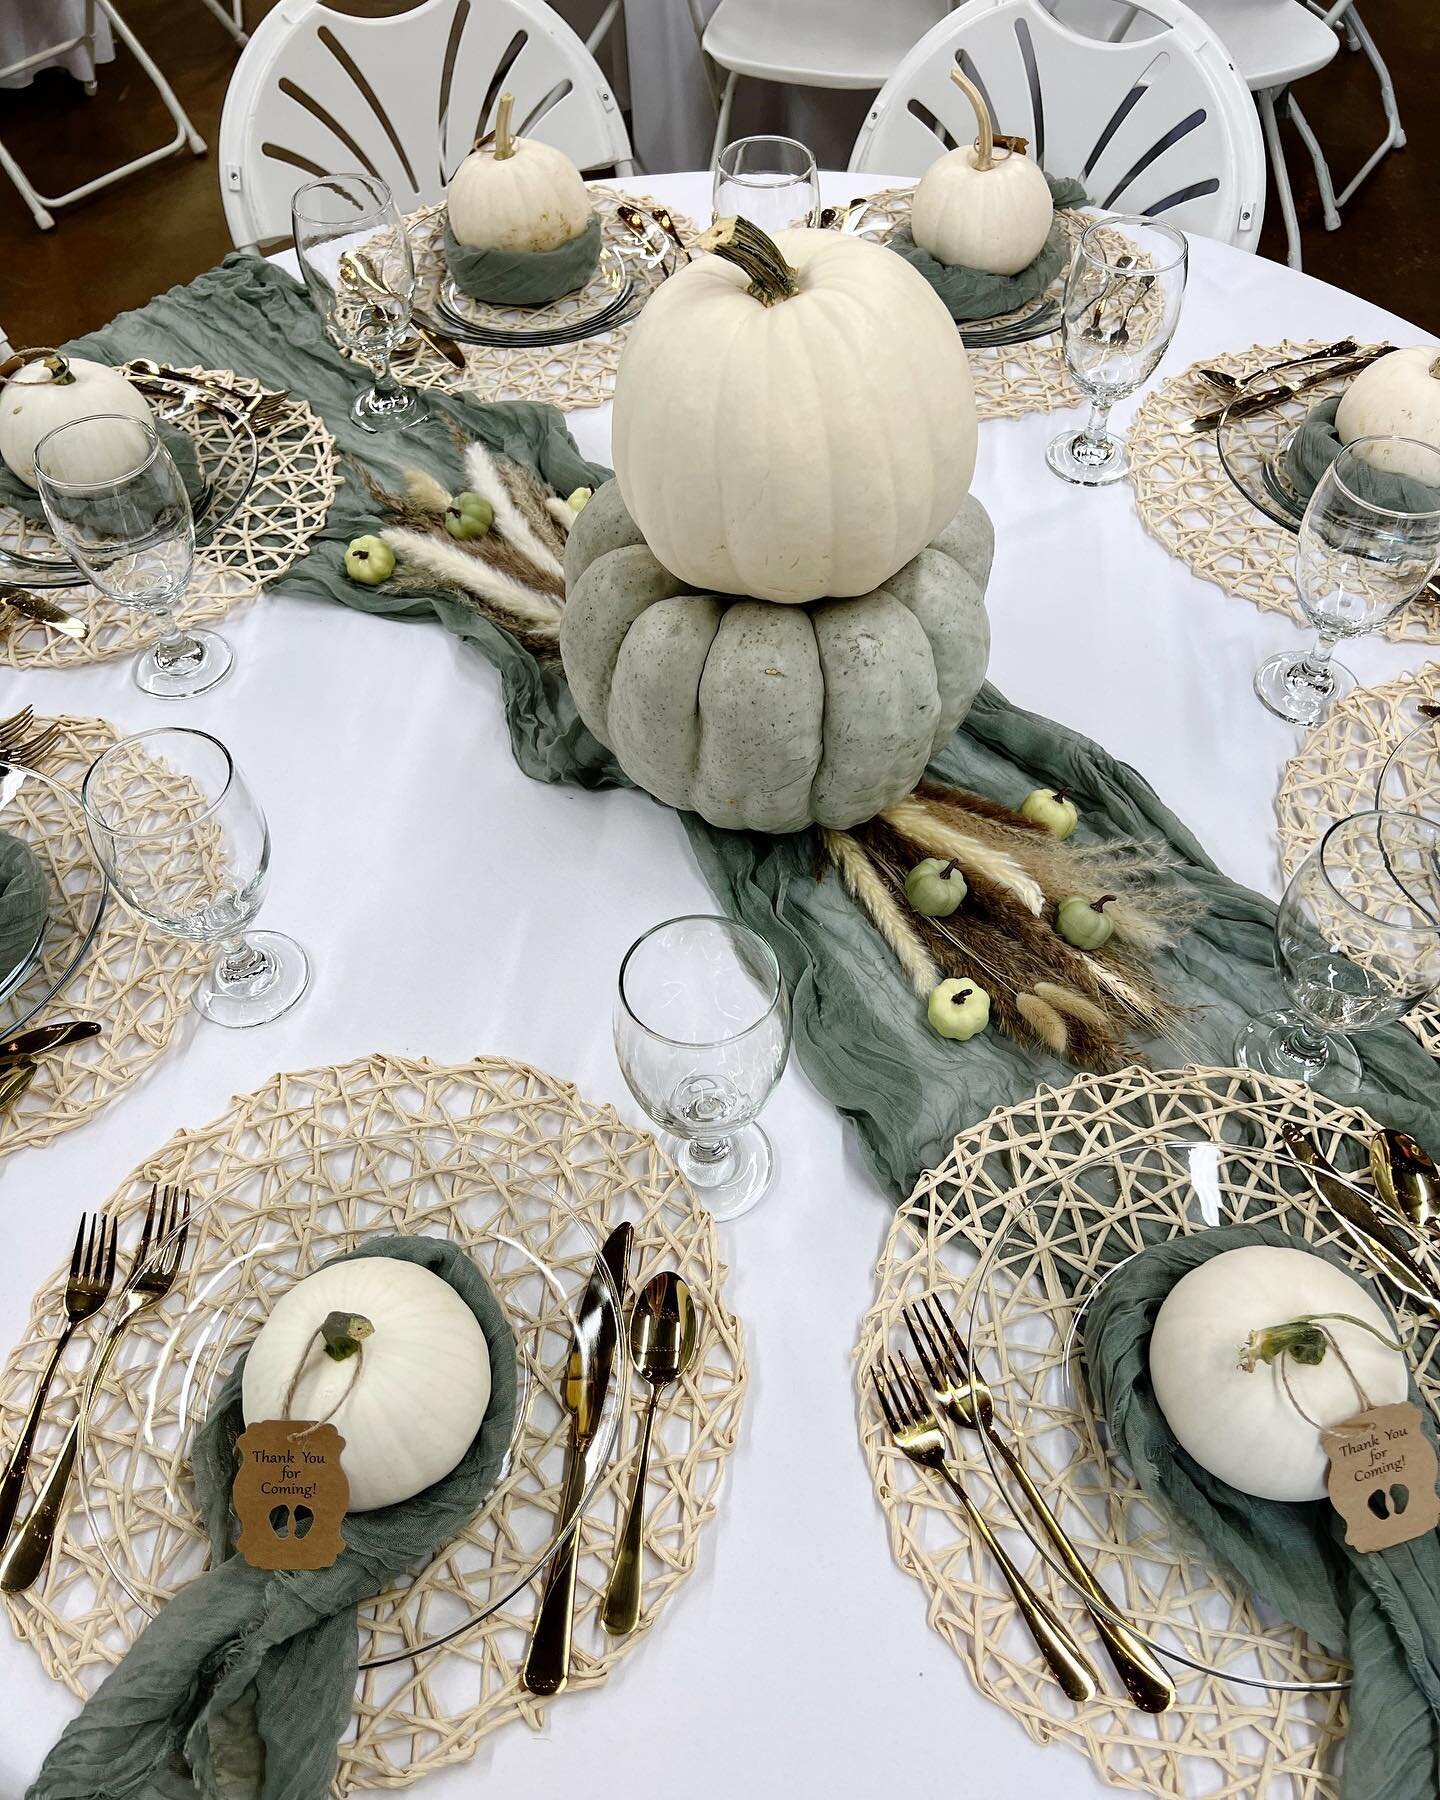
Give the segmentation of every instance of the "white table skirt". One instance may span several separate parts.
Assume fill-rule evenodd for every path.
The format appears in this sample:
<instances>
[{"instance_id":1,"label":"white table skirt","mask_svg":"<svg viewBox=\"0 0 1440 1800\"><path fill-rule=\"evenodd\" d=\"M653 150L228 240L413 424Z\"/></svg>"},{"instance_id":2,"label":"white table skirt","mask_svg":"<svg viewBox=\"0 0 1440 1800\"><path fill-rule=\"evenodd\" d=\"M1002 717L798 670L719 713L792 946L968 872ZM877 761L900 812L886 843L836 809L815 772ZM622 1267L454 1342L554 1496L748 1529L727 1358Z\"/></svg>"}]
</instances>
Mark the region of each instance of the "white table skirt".
<instances>
[{"instance_id":1,"label":"white table skirt","mask_svg":"<svg viewBox=\"0 0 1440 1800\"><path fill-rule=\"evenodd\" d=\"M0 1265L0 1342L20 1334L34 1290L66 1257L76 1219L179 1126L200 1124L271 1073L382 1050L454 1059L485 1051L537 1063L643 1124L613 1062L609 1018L616 965L637 933L663 916L714 908L675 815L635 792L596 794L528 782L510 756L495 674L482 657L433 625L392 623L277 593L231 616L236 671L212 695L177 706L139 694L124 663L0 678L0 707L104 714L124 728L183 722L215 732L233 749L269 812L276 848L264 921L298 934L314 953L314 986L299 1008L271 1027L235 1034L199 1022L139 1086L52 1147L0 1162L6 1254ZM856 1441L850 1355L891 1211L837 1116L792 1066L765 1118L779 1154L778 1188L758 1211L721 1232L753 1370L749 1406L717 1522L703 1537L699 1568L650 1637L601 1690L557 1702L543 1736L513 1726L484 1743L474 1763L430 1778L420 1791L439 1800L487 1793L553 1800L616 1790L644 1769L678 1770L695 1800L871 1799L943 1788L1029 1800L1105 1792L1078 1756L1033 1745L1016 1722L977 1695L960 1663L926 1624L921 1590L894 1567ZM1260 709L1249 684L1264 653L1303 642L1301 630L1195 580L1141 530L1128 484L1092 493L1062 485L1042 464L1046 439L1076 414L985 425L975 488L994 516L999 547L989 593L995 681L1012 700L1087 732L1139 768L1233 876L1275 894L1279 888L1271 800L1296 734ZM1184 317L1165 370L1258 340L1425 335L1381 310L1281 266L1197 239ZM9 1637L0 1646L0 1795L19 1795L76 1703ZM1365 640L1349 659L1369 681L1424 662L1425 650ZM687 175L646 183L669 203L705 217L707 178ZM577 414L572 429L588 456L607 456L608 408ZM855 181L829 178L826 198L849 197Z\"/></svg>"},{"instance_id":2,"label":"white table skirt","mask_svg":"<svg viewBox=\"0 0 1440 1800\"><path fill-rule=\"evenodd\" d=\"M86 0L48 0L47 4L33 0L0 0L0 71L54 44L62 43L82 33L85 27ZM84 83L96 78L96 65L115 58L110 25L103 15L96 14L94 57L83 44L52 60ZM0 87L27 86L41 69L52 65L46 62L0 82Z\"/></svg>"}]
</instances>

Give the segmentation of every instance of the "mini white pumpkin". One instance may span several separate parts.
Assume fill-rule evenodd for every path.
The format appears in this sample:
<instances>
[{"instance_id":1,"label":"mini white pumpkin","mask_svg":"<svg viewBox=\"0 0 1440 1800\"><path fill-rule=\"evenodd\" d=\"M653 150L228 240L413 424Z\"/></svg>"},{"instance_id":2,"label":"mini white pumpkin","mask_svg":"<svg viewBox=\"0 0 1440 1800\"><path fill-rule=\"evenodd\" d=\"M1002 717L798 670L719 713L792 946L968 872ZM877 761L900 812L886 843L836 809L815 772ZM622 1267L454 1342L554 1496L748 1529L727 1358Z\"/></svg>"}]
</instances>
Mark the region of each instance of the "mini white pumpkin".
<instances>
[{"instance_id":1,"label":"mini white pumpkin","mask_svg":"<svg viewBox=\"0 0 1440 1800\"><path fill-rule=\"evenodd\" d=\"M830 231L788 230L771 240L746 220L721 220L700 242L709 251L660 286L634 325L617 372L613 416L613 461L624 504L659 563L693 589L788 603L871 593L921 551L954 519L969 486L976 453L976 417L967 357L954 323L931 287L904 260L878 245Z\"/></svg>"},{"instance_id":2,"label":"mini white pumpkin","mask_svg":"<svg viewBox=\"0 0 1440 1800\"><path fill-rule=\"evenodd\" d=\"M513 136L509 125L515 97L507 93L500 97L493 143L477 145L454 172L446 192L450 230L458 243L475 248L535 252L551 251L579 235L588 225L593 208L583 177L563 151L537 140Z\"/></svg>"},{"instance_id":3,"label":"mini white pumpkin","mask_svg":"<svg viewBox=\"0 0 1440 1800\"><path fill-rule=\"evenodd\" d=\"M1150 1339L1149 1370L1157 1402L1178 1442L1198 1464L1240 1491L1266 1499L1294 1502L1323 1498L1328 1464L1315 1424L1309 1423L1287 1393L1278 1362L1242 1368L1242 1352L1251 1333L1312 1314L1345 1313L1362 1320L1387 1341L1342 1321L1326 1321L1370 1403L1398 1403L1408 1394L1406 1357L1394 1347L1394 1326L1363 1287L1330 1261L1297 1249L1255 1244L1216 1255L1181 1278L1162 1304ZM1332 1349L1319 1364L1303 1365L1287 1357L1284 1374L1302 1411L1326 1429L1363 1410L1354 1382Z\"/></svg>"},{"instance_id":4,"label":"mini white pumpkin","mask_svg":"<svg viewBox=\"0 0 1440 1800\"><path fill-rule=\"evenodd\" d=\"M1384 355L1356 375L1341 398L1336 415L1336 431L1346 445L1361 437L1398 437L1415 439L1440 449L1440 350L1433 345L1400 349ZM1362 454L1378 468L1423 481L1434 479L1430 460L1404 445L1377 446Z\"/></svg>"},{"instance_id":5,"label":"mini white pumpkin","mask_svg":"<svg viewBox=\"0 0 1440 1800\"><path fill-rule=\"evenodd\" d=\"M153 424L152 410L144 397L122 372L84 358L63 356L53 351L36 351L0 385L0 458L23 483L35 488L34 451L48 432L74 420L103 413ZM84 434L84 442L70 447L63 467L56 472L75 482L109 480L135 464L140 435L120 423L98 423Z\"/></svg>"},{"instance_id":6,"label":"mini white pumpkin","mask_svg":"<svg viewBox=\"0 0 1440 1800\"><path fill-rule=\"evenodd\" d=\"M246 1424L285 1416L284 1401L297 1368L302 1369L288 1416L303 1420L330 1419L345 1441L342 1462L350 1487L349 1511L368 1511L410 1498L448 1474L466 1454L484 1418L491 1392L490 1358L483 1331L471 1310L449 1284L422 1266L378 1255L330 1265L303 1279L279 1298L250 1349L241 1385ZM331 1312L361 1315L374 1329L363 1342L360 1365L331 1359L316 1333Z\"/></svg>"},{"instance_id":7,"label":"mini white pumpkin","mask_svg":"<svg viewBox=\"0 0 1440 1800\"><path fill-rule=\"evenodd\" d=\"M987 104L977 87L956 68L950 75L972 103L978 126L978 142L960 146L933 162L919 183L912 200L911 227L915 244L941 262L999 275L1015 275L1036 259L1047 240L1055 212L1049 186L1041 169L1021 151L1008 148L996 159L993 127Z\"/></svg>"}]
</instances>

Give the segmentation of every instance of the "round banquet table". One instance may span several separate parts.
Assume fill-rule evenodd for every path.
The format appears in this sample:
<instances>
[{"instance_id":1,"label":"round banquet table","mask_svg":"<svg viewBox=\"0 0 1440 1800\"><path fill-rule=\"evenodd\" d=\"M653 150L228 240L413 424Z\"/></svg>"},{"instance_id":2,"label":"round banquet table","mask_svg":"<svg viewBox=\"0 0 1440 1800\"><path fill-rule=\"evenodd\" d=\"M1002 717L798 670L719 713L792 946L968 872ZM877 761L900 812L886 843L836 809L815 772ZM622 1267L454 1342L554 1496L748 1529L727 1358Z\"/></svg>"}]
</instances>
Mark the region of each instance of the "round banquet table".
<instances>
[{"instance_id":1,"label":"round banquet table","mask_svg":"<svg viewBox=\"0 0 1440 1800\"><path fill-rule=\"evenodd\" d=\"M282 588L227 621L236 669L216 691L178 706L140 694L125 660L64 672L0 673L0 708L104 714L122 729L181 723L214 732L233 749L268 812L274 838L273 878L261 921L296 933L313 953L313 987L299 1008L268 1028L234 1033L195 1020L147 1078L80 1129L0 1163L6 1254L0 1264L0 1341L17 1339L36 1289L66 1257L80 1209L100 1205L127 1172L182 1125L200 1125L271 1074L383 1050L448 1060L492 1052L544 1067L643 1125L614 1062L609 1021L616 968L629 942L659 918L715 908L675 814L636 792L591 793L530 782L512 762L495 673L484 658L434 625L390 622L286 595ZM421 1791L436 1800L480 1793L571 1800L664 1768L697 1800L791 1796L865 1800L950 1785L1027 1800L1104 1792L1079 1756L1033 1744L1016 1721L977 1694L962 1664L927 1626L921 1589L895 1567L857 1442L850 1355L892 1209L839 1118L792 1063L764 1119L778 1153L777 1186L758 1211L721 1231L752 1373L741 1441L696 1573L646 1640L602 1688L555 1703L542 1736L516 1726L486 1739L473 1763L426 1778ZM985 424L974 486L996 523L991 678L1014 701L1091 735L1141 770L1233 877L1278 894L1272 795L1299 737L1253 699L1251 673L1266 652L1303 643L1301 629L1197 580L1142 530L1128 482L1093 492L1061 484L1042 462L1047 438L1079 413ZM1288 268L1197 238L1182 321L1162 375L1217 352L1284 338L1424 340L1418 327ZM0 1796L19 1796L77 1704L8 1633L0 1647ZM1426 649L1367 639L1347 657L1363 681L1425 662ZM644 189L698 219L708 219L708 175L645 178ZM608 459L609 407L570 418L582 451ZM846 200L868 184L844 173L826 178L826 200Z\"/></svg>"}]
</instances>

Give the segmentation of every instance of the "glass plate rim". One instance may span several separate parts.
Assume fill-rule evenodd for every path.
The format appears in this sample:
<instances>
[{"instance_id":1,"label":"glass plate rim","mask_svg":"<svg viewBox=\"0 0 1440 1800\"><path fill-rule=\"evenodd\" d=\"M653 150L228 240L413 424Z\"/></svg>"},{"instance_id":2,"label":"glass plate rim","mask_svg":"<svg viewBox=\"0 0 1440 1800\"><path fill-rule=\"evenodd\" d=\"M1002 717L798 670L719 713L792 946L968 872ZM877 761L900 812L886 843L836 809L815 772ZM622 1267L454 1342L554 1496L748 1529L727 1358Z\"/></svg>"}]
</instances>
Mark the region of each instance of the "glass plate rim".
<instances>
[{"instance_id":1,"label":"glass plate rim","mask_svg":"<svg viewBox=\"0 0 1440 1800\"><path fill-rule=\"evenodd\" d=\"M600 1274L607 1303L613 1308L617 1323L617 1342L611 1378L612 1406L583 1455L592 1472L569 1519L485 1607L449 1629L389 1653L360 1659L359 1673L417 1660L441 1649L474 1630L535 1581L552 1557L570 1541L600 1490L615 1453L630 1403L631 1369L625 1302L602 1256L603 1242L576 1206L553 1190L548 1196L552 1204L565 1204L573 1223L585 1239L591 1272ZM447 1138L458 1147L485 1134L481 1122L467 1132L464 1119L418 1126L414 1129L364 1133L343 1133L269 1161L262 1166L268 1175L291 1163L313 1168L317 1155L391 1143L408 1145L426 1137ZM91 1395L85 1394L78 1415L77 1451L82 1509L98 1553L128 1601L150 1621L157 1615L135 1592L127 1575L107 1553L105 1533L99 1528L85 1475ZM515 1448L526 1417L523 1406L519 1406L502 1472L471 1519L481 1519L502 1492L513 1469ZM190 1208L189 1225L226 1196L224 1189L216 1189ZM517 1371L525 1398L535 1383L535 1372L520 1354L517 1332ZM553 1290L553 1273L529 1252L525 1252ZM576 1322L568 1297L560 1297L572 1334ZM552 1177L515 1170L528 1181L552 1181ZM155 1252L188 1229L188 1224L155 1245ZM483 1184L484 1164L478 1159L472 1174ZM244 1178L253 1178L259 1164L244 1170ZM184 1168L171 1178L184 1185ZM379 1597L361 1603L361 1612ZM437 1549L437 1558L453 1540ZM584 1288L577 1283L575 1301ZM497 1240L516 1246L512 1238Z\"/></svg>"},{"instance_id":2,"label":"glass plate rim","mask_svg":"<svg viewBox=\"0 0 1440 1800\"><path fill-rule=\"evenodd\" d=\"M96 857L93 864L101 882L94 914L80 938L69 961L52 986L26 1010L9 1019L4 1018L4 1009L9 997L22 983L17 981L0 995L0 1028L8 1038L25 1028L40 1012L63 994L86 961L109 914L112 895L110 879ZM79 821L78 834L93 856L93 847L84 823L84 813L79 797L72 788L39 770L21 764L0 762L0 773L23 770L24 779L12 795L0 799L0 832L7 831L6 814L13 801L31 780L39 780L71 804Z\"/></svg>"},{"instance_id":3,"label":"glass plate rim","mask_svg":"<svg viewBox=\"0 0 1440 1800\"><path fill-rule=\"evenodd\" d=\"M1016 1203L1012 1197L994 1234L988 1239L962 1291L969 1290L966 1339L973 1346L979 1321L978 1309L986 1277L1017 1220L1031 1212L1045 1192L1062 1182L1072 1183L1090 1171L1126 1163L1155 1152L1188 1159L1195 1150L1215 1152L1220 1159L1240 1157L1273 1169L1285 1169L1304 1179L1302 1166L1267 1146L1242 1144L1214 1138L1167 1137L1148 1142L1130 1144L1080 1161L1055 1174L1033 1198ZM1010 1497L1003 1460L983 1431L979 1437L987 1466L1016 1524L1069 1596L1088 1606L1092 1599L1111 1623L1128 1629L1165 1661L1228 1684L1269 1693L1324 1694L1348 1691L1350 1679L1282 1681L1219 1669L1160 1641L1106 1597L1097 1599L1082 1592L1039 1526ZM1075 1366L1079 1320L1102 1286L1140 1252L1135 1251L1106 1270L1074 1305L1065 1339L1064 1364L1068 1374ZM1275 1199L1292 1198L1277 1188ZM1398 1304L1387 1291L1392 1312Z\"/></svg>"},{"instance_id":4,"label":"glass plate rim","mask_svg":"<svg viewBox=\"0 0 1440 1800\"><path fill-rule=\"evenodd\" d=\"M1242 398L1259 382L1274 377L1274 367L1262 367L1241 378L1238 391L1227 405L1215 431L1216 453L1226 476L1236 493L1265 517L1292 534L1297 534L1306 509L1305 502L1297 506L1267 488L1265 497L1253 490L1242 477L1233 459L1235 438L1241 434L1252 419L1263 419L1264 413L1250 413L1231 419L1230 409L1236 399ZM1291 396L1306 401L1306 416L1320 400L1337 396L1326 392L1327 382L1342 381L1347 387L1357 371L1342 373L1339 369L1326 372L1324 381L1318 381L1302 395ZM1284 373L1312 368L1323 362L1346 363L1349 357L1317 356L1286 364ZM1274 457L1285 457L1303 418L1288 431ZM1284 405L1283 400L1274 411L1280 412Z\"/></svg>"}]
</instances>

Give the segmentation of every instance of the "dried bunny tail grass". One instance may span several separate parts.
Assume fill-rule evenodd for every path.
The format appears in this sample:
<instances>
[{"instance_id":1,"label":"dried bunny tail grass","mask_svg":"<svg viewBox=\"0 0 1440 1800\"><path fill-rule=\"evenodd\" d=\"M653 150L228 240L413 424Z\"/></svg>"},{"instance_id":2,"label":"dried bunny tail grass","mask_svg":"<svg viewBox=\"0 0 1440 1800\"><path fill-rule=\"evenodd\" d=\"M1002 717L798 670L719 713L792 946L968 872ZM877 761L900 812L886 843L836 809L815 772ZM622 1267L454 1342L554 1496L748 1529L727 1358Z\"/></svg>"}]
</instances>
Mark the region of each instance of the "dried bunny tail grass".
<instances>
[{"instance_id":1,"label":"dried bunny tail grass","mask_svg":"<svg viewBox=\"0 0 1440 1800\"><path fill-rule=\"evenodd\" d=\"M1015 1002L1017 1010L1036 1037L1056 1056L1066 1056L1069 1044L1069 1032L1065 1019L1059 1011L1038 994L1031 992L1017 993Z\"/></svg>"},{"instance_id":2,"label":"dried bunny tail grass","mask_svg":"<svg viewBox=\"0 0 1440 1800\"><path fill-rule=\"evenodd\" d=\"M924 999L941 979L939 969L905 916L882 875L859 842L851 834L822 827L825 850L838 871L845 886L864 911L891 950L915 993Z\"/></svg>"},{"instance_id":3,"label":"dried bunny tail grass","mask_svg":"<svg viewBox=\"0 0 1440 1800\"><path fill-rule=\"evenodd\" d=\"M535 591L518 578L512 567L497 559L472 554L443 535L391 526L380 534L399 559L443 582L455 586L507 616L497 622L518 621L532 633L550 640L558 639L561 608L553 596Z\"/></svg>"},{"instance_id":4,"label":"dried bunny tail grass","mask_svg":"<svg viewBox=\"0 0 1440 1800\"><path fill-rule=\"evenodd\" d=\"M1033 990L1036 996L1058 1012L1086 1025L1093 1031L1107 1034L1112 1028L1111 1022L1101 1006L1073 989L1052 982L1043 981L1034 983Z\"/></svg>"},{"instance_id":5,"label":"dried bunny tail grass","mask_svg":"<svg viewBox=\"0 0 1440 1800\"><path fill-rule=\"evenodd\" d=\"M500 462L484 445L477 442L469 444L465 453L466 475L472 490L490 502L494 510L494 524L500 535L538 565L559 576L562 572L560 561L550 544L538 534L525 509L517 501Z\"/></svg>"},{"instance_id":6,"label":"dried bunny tail grass","mask_svg":"<svg viewBox=\"0 0 1440 1800\"><path fill-rule=\"evenodd\" d=\"M936 810L913 798L904 799L882 813L881 818L900 836L930 855L937 855L954 861L968 878L973 875L1009 893L1026 910L1037 917L1044 909L1045 896L1041 887L1014 856L940 816Z\"/></svg>"},{"instance_id":7,"label":"dried bunny tail grass","mask_svg":"<svg viewBox=\"0 0 1440 1800\"><path fill-rule=\"evenodd\" d=\"M438 481L425 471L418 469L406 469L403 476L407 498L415 506L427 512L443 514L449 507L452 497Z\"/></svg>"}]
</instances>

